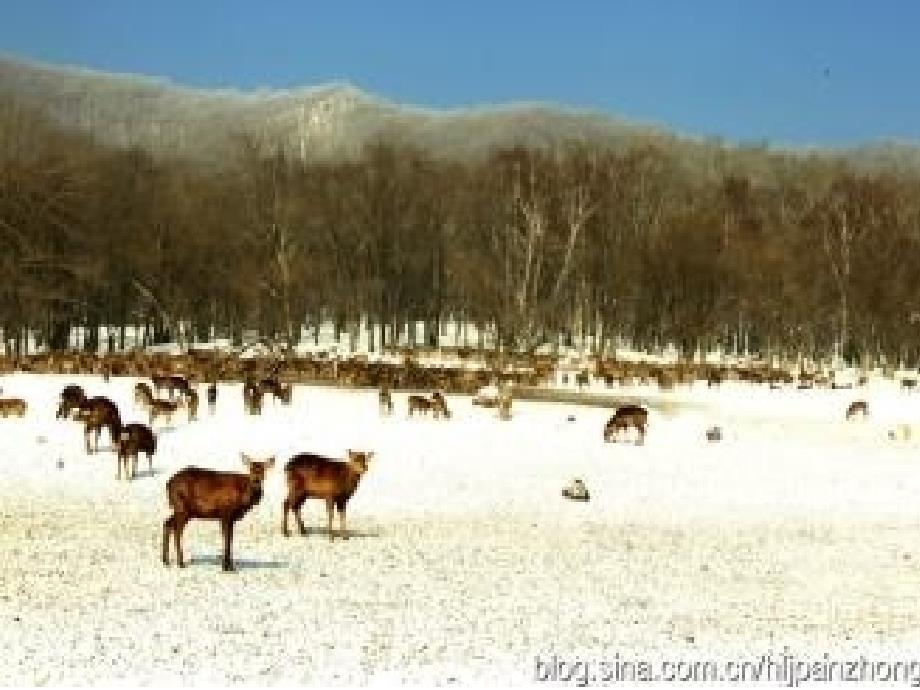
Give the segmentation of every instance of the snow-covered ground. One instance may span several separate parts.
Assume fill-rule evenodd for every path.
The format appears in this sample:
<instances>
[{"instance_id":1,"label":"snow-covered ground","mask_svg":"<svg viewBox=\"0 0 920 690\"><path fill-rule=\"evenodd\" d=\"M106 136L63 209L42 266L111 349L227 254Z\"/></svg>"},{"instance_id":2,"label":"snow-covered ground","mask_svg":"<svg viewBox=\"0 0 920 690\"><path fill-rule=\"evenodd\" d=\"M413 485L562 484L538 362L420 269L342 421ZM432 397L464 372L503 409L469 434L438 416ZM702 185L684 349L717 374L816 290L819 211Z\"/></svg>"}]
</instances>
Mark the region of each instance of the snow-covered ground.
<instances>
[{"instance_id":1,"label":"snow-covered ground","mask_svg":"<svg viewBox=\"0 0 920 690\"><path fill-rule=\"evenodd\" d=\"M79 424L54 419L58 391L69 381L116 400L126 421L146 421L132 399L133 380L15 374L0 379L3 395L24 397L31 405L26 419L0 419L0 679L12 684L307 683L414 681L532 683L535 656L604 659L620 656L719 659L755 656L787 646L801 656L837 651L888 654L916 649L920 636L920 431L907 441L889 441L888 430L920 420L920 394L901 393L892 382L873 381L868 389L802 391L729 384L711 390L702 385L658 393L636 388L653 406L646 445L603 444L601 430L610 410L561 404L515 402L510 422L460 396L448 396L452 420L406 418L406 394L395 393L396 414L379 417L376 391L297 386L290 408L267 402L261 418L244 416L240 385L221 385L216 416L202 403L199 421L188 423L182 414L162 429L152 476L142 459L139 479L116 481L116 461L103 432L103 453L86 456ZM281 536L283 473L277 466L268 477L264 500L237 525L234 544L237 574L221 573L219 528L214 523L192 522L185 534L187 569L165 568L159 561L162 522L168 514L164 485L174 471L188 465L242 470L238 454L276 455L280 465L303 449L341 456L348 448L374 450L377 455L349 506L350 541L327 541L324 508L318 501L306 503L309 537ZM592 495L589 503L567 502L559 492L574 476L583 478ZM843 410L856 398L868 400L870 418L846 423ZM724 427L725 441L708 444L703 432L715 423Z\"/></svg>"}]
</instances>

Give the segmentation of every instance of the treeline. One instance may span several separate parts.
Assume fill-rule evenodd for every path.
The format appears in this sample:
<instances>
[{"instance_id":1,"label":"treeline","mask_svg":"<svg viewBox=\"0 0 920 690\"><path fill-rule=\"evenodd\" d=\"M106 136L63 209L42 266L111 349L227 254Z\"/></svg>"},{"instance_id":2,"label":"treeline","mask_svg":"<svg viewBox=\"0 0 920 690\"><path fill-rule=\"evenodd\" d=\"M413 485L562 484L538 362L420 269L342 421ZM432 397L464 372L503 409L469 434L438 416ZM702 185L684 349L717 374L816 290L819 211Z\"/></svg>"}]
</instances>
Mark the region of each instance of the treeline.
<instances>
[{"instance_id":1,"label":"treeline","mask_svg":"<svg viewBox=\"0 0 920 690\"><path fill-rule=\"evenodd\" d=\"M112 150L46 125L38 114L8 102L0 104L0 321L8 346L16 349L27 329L52 348L64 348L74 326L88 327L87 347L95 347L98 325L120 328L115 347L124 345L124 327L145 324L156 342L176 337L180 323L201 340L214 334L239 340L244 328L293 342L302 328L331 318L346 332L361 320L371 325L374 347L388 346L405 323L425 322L425 344L435 344L445 319L494 329L501 344L522 349L573 338L588 338L599 351L622 339L648 350L673 342L685 353L715 347L781 356L825 356L837 350L849 359L885 357L916 364L920 326L920 179L906 171L859 173L840 160L713 145L692 165L665 145L644 144L611 152L580 144L546 150L499 150L483 161L455 161L380 142L348 162L311 162L267 150L262 143L240 136L234 154L217 165L150 157L144 150Z\"/></svg>"}]
</instances>

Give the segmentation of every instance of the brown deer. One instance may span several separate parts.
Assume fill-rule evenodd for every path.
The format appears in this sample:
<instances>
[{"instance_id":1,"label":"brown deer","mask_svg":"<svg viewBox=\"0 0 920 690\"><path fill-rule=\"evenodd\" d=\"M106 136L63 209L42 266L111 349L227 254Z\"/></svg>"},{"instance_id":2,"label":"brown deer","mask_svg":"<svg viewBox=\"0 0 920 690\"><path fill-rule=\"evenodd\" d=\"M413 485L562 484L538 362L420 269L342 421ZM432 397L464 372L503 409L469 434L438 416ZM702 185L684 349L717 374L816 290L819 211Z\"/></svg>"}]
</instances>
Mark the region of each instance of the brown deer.
<instances>
[{"instance_id":1,"label":"brown deer","mask_svg":"<svg viewBox=\"0 0 920 690\"><path fill-rule=\"evenodd\" d=\"M6 418L10 416L13 416L21 418L25 416L27 409L27 404L24 400L17 398L8 398L4 399L0 399L0 417Z\"/></svg>"},{"instance_id":2,"label":"brown deer","mask_svg":"<svg viewBox=\"0 0 920 690\"><path fill-rule=\"evenodd\" d=\"M66 385L61 393L60 403L56 415L56 419L62 419L70 416L71 412L79 407L86 399L84 391L79 385L73 384Z\"/></svg>"},{"instance_id":3,"label":"brown deer","mask_svg":"<svg viewBox=\"0 0 920 690\"><path fill-rule=\"evenodd\" d=\"M274 465L274 457L261 461L255 461L242 453L242 460L249 470L248 474L189 467L179 471L169 479L166 486L168 500L173 513L163 524L162 558L164 565L169 565L169 536L174 536L178 567L185 567L181 541L184 528L191 519L220 520L224 544L222 567L225 572L234 571L232 556L232 540L234 523L238 521L254 506L260 502L263 494L263 484L266 471Z\"/></svg>"},{"instance_id":4,"label":"brown deer","mask_svg":"<svg viewBox=\"0 0 920 690\"><path fill-rule=\"evenodd\" d=\"M121 425L121 418L117 407L109 398L98 396L84 401L77 409L75 418L84 423L84 433L87 453L91 454L93 450L90 443L91 435L95 438L94 448L98 452L99 440L102 428L108 429L113 446L116 442Z\"/></svg>"},{"instance_id":5,"label":"brown deer","mask_svg":"<svg viewBox=\"0 0 920 690\"><path fill-rule=\"evenodd\" d=\"M845 414L845 419L850 420L859 415L865 418L868 414L868 407L866 401L862 400L858 400L851 403L848 407Z\"/></svg>"},{"instance_id":6,"label":"brown deer","mask_svg":"<svg viewBox=\"0 0 920 690\"><path fill-rule=\"evenodd\" d=\"M446 405L446 401L443 395L440 391L436 391L431 395L430 404L430 409L432 410L434 418L437 419L442 416L446 419L451 419L451 414Z\"/></svg>"},{"instance_id":7,"label":"brown deer","mask_svg":"<svg viewBox=\"0 0 920 690\"><path fill-rule=\"evenodd\" d=\"M184 401L188 411L188 420L192 421L197 419L197 415L199 404L199 399L197 391L193 388L190 387L184 394Z\"/></svg>"},{"instance_id":8,"label":"brown deer","mask_svg":"<svg viewBox=\"0 0 920 690\"><path fill-rule=\"evenodd\" d=\"M136 423L131 423L121 427L115 443L117 451L117 460L118 466L117 479L121 479L121 470L124 465L126 479L135 479L137 472L138 455L141 451L146 454L148 461L148 468L152 473L152 456L156 450L156 438L149 426ZM132 463L129 471L129 459Z\"/></svg>"},{"instance_id":9,"label":"brown deer","mask_svg":"<svg viewBox=\"0 0 920 690\"><path fill-rule=\"evenodd\" d=\"M293 511L301 536L307 533L301 514L301 508L306 499L311 498L325 500L327 509L327 521L329 538L334 540L333 523L334 510L338 510L340 526L340 536L344 539L348 538L346 530L346 504L355 491L361 479L366 472L373 453L348 450L346 462L333 460L322 456L309 453L298 454L289 461L284 469L288 492L283 504L283 532L286 537L290 535L288 527L288 513Z\"/></svg>"},{"instance_id":10,"label":"brown deer","mask_svg":"<svg viewBox=\"0 0 920 690\"><path fill-rule=\"evenodd\" d=\"M282 384L276 377L270 377L262 380L258 385L261 390L262 395L269 393L277 400L286 405L290 404L292 397L292 386L289 384Z\"/></svg>"},{"instance_id":11,"label":"brown deer","mask_svg":"<svg viewBox=\"0 0 920 690\"><path fill-rule=\"evenodd\" d=\"M646 433L648 414L646 409L637 405L624 405L617 408L613 416L609 419L604 428L603 435L605 443L616 439L618 433L631 427L635 428L638 432L639 436L637 440L637 444L643 444Z\"/></svg>"},{"instance_id":12,"label":"brown deer","mask_svg":"<svg viewBox=\"0 0 920 690\"><path fill-rule=\"evenodd\" d=\"M243 391L243 396L244 408L247 413L251 415L261 414L264 391L260 385L251 380L247 380L244 384Z\"/></svg>"},{"instance_id":13,"label":"brown deer","mask_svg":"<svg viewBox=\"0 0 920 690\"><path fill-rule=\"evenodd\" d=\"M381 415L387 414L388 415L393 413L393 404L391 392L388 384L383 383L379 389L378 398Z\"/></svg>"},{"instance_id":14,"label":"brown deer","mask_svg":"<svg viewBox=\"0 0 920 690\"><path fill-rule=\"evenodd\" d=\"M428 411L431 409L432 405L431 401L426 397L418 395L410 395L408 398L408 413L410 418L416 410L417 411L427 415Z\"/></svg>"},{"instance_id":15,"label":"brown deer","mask_svg":"<svg viewBox=\"0 0 920 690\"><path fill-rule=\"evenodd\" d=\"M591 382L590 372L586 370L583 370L576 373L575 380L576 384L581 391L585 386L589 386Z\"/></svg>"},{"instance_id":16,"label":"brown deer","mask_svg":"<svg viewBox=\"0 0 920 690\"><path fill-rule=\"evenodd\" d=\"M149 417L149 423L152 427L157 417L163 417L167 422L171 421L173 416L179 407L179 403L169 400L165 400L154 398L150 388L142 383L135 385L135 398L141 406L147 410Z\"/></svg>"}]
</instances>

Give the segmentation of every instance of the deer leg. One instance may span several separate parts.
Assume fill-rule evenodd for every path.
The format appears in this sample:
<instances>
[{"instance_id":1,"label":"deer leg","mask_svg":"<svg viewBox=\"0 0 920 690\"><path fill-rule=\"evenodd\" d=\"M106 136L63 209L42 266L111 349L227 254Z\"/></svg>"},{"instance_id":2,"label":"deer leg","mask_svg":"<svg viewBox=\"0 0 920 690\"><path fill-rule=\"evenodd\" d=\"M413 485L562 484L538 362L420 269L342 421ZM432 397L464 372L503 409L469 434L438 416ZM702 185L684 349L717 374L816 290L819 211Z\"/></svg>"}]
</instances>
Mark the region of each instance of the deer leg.
<instances>
[{"instance_id":1,"label":"deer leg","mask_svg":"<svg viewBox=\"0 0 920 690\"><path fill-rule=\"evenodd\" d=\"M285 537L289 537L290 533L288 527L288 514L291 507L291 502L289 497L286 497L283 502L283 523L282 527L283 533Z\"/></svg>"},{"instance_id":2,"label":"deer leg","mask_svg":"<svg viewBox=\"0 0 920 690\"><path fill-rule=\"evenodd\" d=\"M337 506L339 518L340 536L347 541L348 535L346 528L346 502L343 500L337 502Z\"/></svg>"},{"instance_id":3,"label":"deer leg","mask_svg":"<svg viewBox=\"0 0 920 690\"><path fill-rule=\"evenodd\" d=\"M231 548L232 548L233 520L228 519L221 522L224 541L223 571L228 572L234 571Z\"/></svg>"},{"instance_id":4,"label":"deer leg","mask_svg":"<svg viewBox=\"0 0 920 690\"><path fill-rule=\"evenodd\" d=\"M307 496L303 496L293 504L293 510L297 521L300 534L306 537L307 530L304 524L301 510Z\"/></svg>"},{"instance_id":5,"label":"deer leg","mask_svg":"<svg viewBox=\"0 0 920 690\"><path fill-rule=\"evenodd\" d=\"M138 456L137 451L132 455L131 480L135 479L137 474ZM127 465L126 467L126 473L127 471Z\"/></svg>"},{"instance_id":6,"label":"deer leg","mask_svg":"<svg viewBox=\"0 0 920 690\"><path fill-rule=\"evenodd\" d=\"M183 530L188 521L188 517L176 515L174 516L175 524L173 531L175 542L175 546L177 554L177 564L180 568L184 568L186 566L183 555L181 543Z\"/></svg>"},{"instance_id":7,"label":"deer leg","mask_svg":"<svg viewBox=\"0 0 920 690\"><path fill-rule=\"evenodd\" d=\"M168 517L164 522L163 527L162 556L163 564L167 566L170 565L169 558L169 538L170 534L175 528L175 515Z\"/></svg>"},{"instance_id":8,"label":"deer leg","mask_svg":"<svg viewBox=\"0 0 920 690\"><path fill-rule=\"evenodd\" d=\"M331 498L326 501L327 515L327 520L328 532L330 541L334 540L333 524L334 512L334 502Z\"/></svg>"}]
</instances>

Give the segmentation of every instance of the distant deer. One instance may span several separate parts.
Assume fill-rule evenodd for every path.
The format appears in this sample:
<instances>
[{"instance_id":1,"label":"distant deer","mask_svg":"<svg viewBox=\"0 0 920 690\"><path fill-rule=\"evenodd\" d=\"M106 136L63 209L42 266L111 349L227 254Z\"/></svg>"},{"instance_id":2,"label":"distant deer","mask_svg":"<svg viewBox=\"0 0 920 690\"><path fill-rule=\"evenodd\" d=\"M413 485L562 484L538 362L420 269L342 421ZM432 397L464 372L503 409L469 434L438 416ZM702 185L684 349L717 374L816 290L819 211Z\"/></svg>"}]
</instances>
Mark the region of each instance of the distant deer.
<instances>
[{"instance_id":1,"label":"distant deer","mask_svg":"<svg viewBox=\"0 0 920 690\"><path fill-rule=\"evenodd\" d=\"M188 420L192 421L197 419L197 415L199 404L199 399L197 391L193 388L189 388L184 395L184 401L188 411Z\"/></svg>"},{"instance_id":2,"label":"distant deer","mask_svg":"<svg viewBox=\"0 0 920 690\"><path fill-rule=\"evenodd\" d=\"M62 419L70 416L71 411L76 409L87 399L81 386L73 384L66 385L61 393L60 402L56 415L56 419Z\"/></svg>"},{"instance_id":3,"label":"distant deer","mask_svg":"<svg viewBox=\"0 0 920 690\"><path fill-rule=\"evenodd\" d=\"M443 395L440 391L436 391L431 395L430 404L430 409L432 410L434 418L438 420L442 415L444 419L451 419L451 414L446 405L446 401Z\"/></svg>"},{"instance_id":4,"label":"distant deer","mask_svg":"<svg viewBox=\"0 0 920 690\"><path fill-rule=\"evenodd\" d=\"M388 383L383 383L379 389L378 398L381 415L387 414L388 415L393 413L393 404L391 392Z\"/></svg>"},{"instance_id":5,"label":"distant deer","mask_svg":"<svg viewBox=\"0 0 920 690\"><path fill-rule=\"evenodd\" d=\"M252 381L248 381L244 383L243 392L243 396L244 408L247 413L253 415L261 413L264 391L260 385Z\"/></svg>"},{"instance_id":6,"label":"distant deer","mask_svg":"<svg viewBox=\"0 0 920 690\"><path fill-rule=\"evenodd\" d=\"M94 436L94 449L98 452L99 438L103 427L108 429L113 446L116 442L121 426L121 418L117 407L109 398L98 396L84 401L77 409L76 420L84 422L84 433L87 453L91 454L93 450L90 443L90 437Z\"/></svg>"},{"instance_id":7,"label":"distant deer","mask_svg":"<svg viewBox=\"0 0 920 690\"><path fill-rule=\"evenodd\" d=\"M282 384L276 377L270 377L262 380L258 385L262 395L269 393L277 400L286 405L290 404L292 397L292 386L289 384Z\"/></svg>"},{"instance_id":8,"label":"distant deer","mask_svg":"<svg viewBox=\"0 0 920 690\"><path fill-rule=\"evenodd\" d=\"M590 376L590 372L586 370L578 371L575 377L575 381L580 391L584 387L590 385L591 380Z\"/></svg>"},{"instance_id":9,"label":"distant deer","mask_svg":"<svg viewBox=\"0 0 920 690\"><path fill-rule=\"evenodd\" d=\"M152 427L157 417L163 417L169 423L179 406L178 402L154 398L149 386L139 382L135 387L135 400L148 411L149 419L149 423Z\"/></svg>"},{"instance_id":10,"label":"distant deer","mask_svg":"<svg viewBox=\"0 0 920 690\"><path fill-rule=\"evenodd\" d=\"M845 414L845 419L850 420L859 415L865 418L868 414L868 407L866 401L862 400L858 400L851 403L848 407Z\"/></svg>"},{"instance_id":11,"label":"distant deer","mask_svg":"<svg viewBox=\"0 0 920 690\"><path fill-rule=\"evenodd\" d=\"M249 470L249 474L218 471L193 467L188 467L174 474L167 483L166 488L172 515L163 522L162 558L164 565L169 565L169 536L174 536L178 567L185 567L181 542L184 528L191 519L220 520L224 544L222 567L225 572L233 571L232 550L233 526L254 506L260 502L263 494L263 484L266 471L274 465L274 457L261 461L255 461L242 453L242 460Z\"/></svg>"},{"instance_id":12,"label":"distant deer","mask_svg":"<svg viewBox=\"0 0 920 690\"><path fill-rule=\"evenodd\" d=\"M21 418L25 416L27 409L27 404L23 399L17 398L7 398L3 399L0 399L0 417L5 418L9 416L13 416Z\"/></svg>"},{"instance_id":13,"label":"distant deer","mask_svg":"<svg viewBox=\"0 0 920 690\"><path fill-rule=\"evenodd\" d=\"M606 442L616 439L618 433L631 427L635 428L638 431L639 437L636 444L643 444L646 433L648 414L647 410L641 406L633 405L625 405L617 408L615 414L609 419L604 428L603 437Z\"/></svg>"},{"instance_id":14,"label":"distant deer","mask_svg":"<svg viewBox=\"0 0 920 690\"><path fill-rule=\"evenodd\" d=\"M408 398L408 413L410 417L417 411L427 415L428 411L431 409L432 405L431 401L426 397L418 395L410 395Z\"/></svg>"},{"instance_id":15,"label":"distant deer","mask_svg":"<svg viewBox=\"0 0 920 690\"><path fill-rule=\"evenodd\" d=\"M148 461L148 468L152 473L152 456L156 450L156 438L150 427L135 422L121 427L116 441L117 459L118 468L117 473L117 479L121 479L122 464L124 466L126 479L135 479L137 472L138 455L141 451L146 454ZM132 463L129 471L129 459Z\"/></svg>"},{"instance_id":16,"label":"distant deer","mask_svg":"<svg viewBox=\"0 0 920 690\"><path fill-rule=\"evenodd\" d=\"M356 452L348 449L346 462L337 461L318 455L307 453L296 455L285 466L285 475L288 492L283 504L283 534L289 537L288 520L288 513L293 512L301 535L307 534L300 512L303 504L308 497L326 501L328 533L331 541L335 536L332 528L334 511L338 510L340 525L340 536L347 540L346 523L346 506L368 468L368 462L373 456L373 452Z\"/></svg>"},{"instance_id":17,"label":"distant deer","mask_svg":"<svg viewBox=\"0 0 920 690\"><path fill-rule=\"evenodd\" d=\"M216 382L213 382L208 385L206 397L210 415L214 414L216 409L217 395L217 387Z\"/></svg>"}]
</instances>

